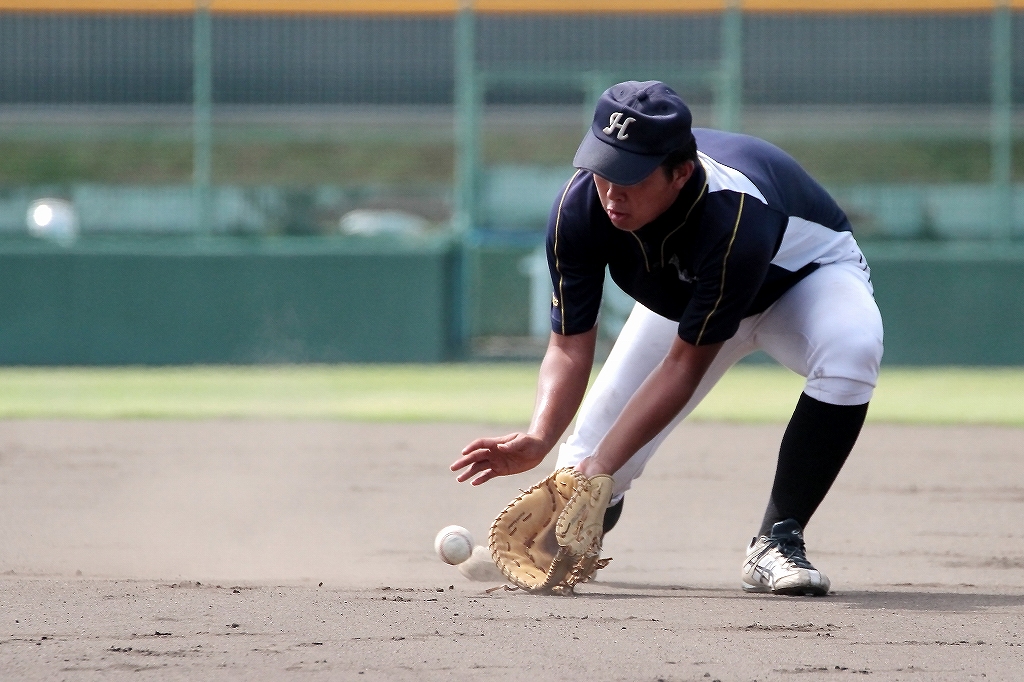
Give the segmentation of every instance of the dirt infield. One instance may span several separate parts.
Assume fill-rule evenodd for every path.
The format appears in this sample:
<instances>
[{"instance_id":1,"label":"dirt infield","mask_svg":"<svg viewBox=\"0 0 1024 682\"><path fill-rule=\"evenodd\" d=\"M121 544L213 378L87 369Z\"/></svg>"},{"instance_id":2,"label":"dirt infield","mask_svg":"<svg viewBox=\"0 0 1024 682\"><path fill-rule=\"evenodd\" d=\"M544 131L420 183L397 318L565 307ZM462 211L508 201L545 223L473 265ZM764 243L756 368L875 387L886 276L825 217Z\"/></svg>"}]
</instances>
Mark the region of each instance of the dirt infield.
<instances>
[{"instance_id":1,"label":"dirt infield","mask_svg":"<svg viewBox=\"0 0 1024 682\"><path fill-rule=\"evenodd\" d=\"M432 555L432 536L443 525L462 524L482 540L491 517L540 471L474 488L456 483L446 467L466 440L503 431L475 425L405 425L280 421L4 421L0 426L0 674L3 680L117 679L380 680L463 679L721 680L836 679L914 680L1023 679L1024 670L1024 429L868 426L849 463L807 531L809 556L832 578L834 593L819 599L748 596L737 589L743 549L759 522L770 484L781 427L686 423L672 435L627 499L622 522L604 543L612 564L573 598L543 597L500 591L489 594Z\"/></svg>"}]
</instances>

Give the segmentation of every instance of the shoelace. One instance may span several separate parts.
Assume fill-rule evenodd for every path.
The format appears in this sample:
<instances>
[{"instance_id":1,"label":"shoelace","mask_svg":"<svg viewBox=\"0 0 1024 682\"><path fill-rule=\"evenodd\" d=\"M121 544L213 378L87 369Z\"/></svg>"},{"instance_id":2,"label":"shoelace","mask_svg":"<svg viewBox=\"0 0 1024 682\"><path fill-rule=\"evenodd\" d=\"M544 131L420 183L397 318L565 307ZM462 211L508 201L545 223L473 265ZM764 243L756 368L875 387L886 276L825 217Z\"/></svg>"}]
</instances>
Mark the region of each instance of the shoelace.
<instances>
[{"instance_id":1,"label":"shoelace","mask_svg":"<svg viewBox=\"0 0 1024 682\"><path fill-rule=\"evenodd\" d=\"M768 545L776 545L779 551L789 562L793 563L796 567L804 569L814 569L813 565L806 559L804 544L800 542L786 540L784 539L772 538Z\"/></svg>"}]
</instances>

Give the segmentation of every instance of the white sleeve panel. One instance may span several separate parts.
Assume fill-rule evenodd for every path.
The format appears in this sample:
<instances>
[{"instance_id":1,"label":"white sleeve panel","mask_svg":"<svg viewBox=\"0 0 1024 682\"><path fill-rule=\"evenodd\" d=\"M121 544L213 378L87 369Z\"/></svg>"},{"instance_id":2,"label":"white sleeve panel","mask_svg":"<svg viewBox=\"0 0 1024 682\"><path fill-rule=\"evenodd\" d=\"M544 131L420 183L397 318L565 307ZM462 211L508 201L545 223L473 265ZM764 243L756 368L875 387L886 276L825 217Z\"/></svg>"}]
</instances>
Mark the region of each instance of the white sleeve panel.
<instances>
[{"instance_id":1,"label":"white sleeve panel","mask_svg":"<svg viewBox=\"0 0 1024 682\"><path fill-rule=\"evenodd\" d=\"M698 151L698 157L706 173L709 192L729 190L749 195L756 198L767 205L767 201L761 192L748 177L739 171L719 163L705 154Z\"/></svg>"}]
</instances>

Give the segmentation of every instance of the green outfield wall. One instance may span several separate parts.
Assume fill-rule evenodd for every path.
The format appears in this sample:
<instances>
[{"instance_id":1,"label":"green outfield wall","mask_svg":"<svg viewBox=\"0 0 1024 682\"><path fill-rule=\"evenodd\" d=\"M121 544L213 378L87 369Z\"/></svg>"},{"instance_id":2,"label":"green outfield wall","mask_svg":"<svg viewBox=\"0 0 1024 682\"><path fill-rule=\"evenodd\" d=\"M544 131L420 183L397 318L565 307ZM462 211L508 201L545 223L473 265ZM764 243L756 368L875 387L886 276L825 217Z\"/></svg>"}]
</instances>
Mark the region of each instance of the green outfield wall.
<instances>
[{"instance_id":1,"label":"green outfield wall","mask_svg":"<svg viewBox=\"0 0 1024 682\"><path fill-rule=\"evenodd\" d=\"M0 365L65 365L400 361L428 362L446 360L455 345L451 336L456 251L447 240L412 245L396 243L347 243L320 239L266 240L251 243L231 239L199 243L97 244L65 248L30 245L3 245L0 252Z\"/></svg>"},{"instance_id":2,"label":"green outfield wall","mask_svg":"<svg viewBox=\"0 0 1024 682\"><path fill-rule=\"evenodd\" d=\"M865 249L872 272L876 300L882 314L885 331L885 363L927 365L1024 365L1024 249L1018 244L945 244L871 245Z\"/></svg>"},{"instance_id":3,"label":"green outfield wall","mask_svg":"<svg viewBox=\"0 0 1024 682\"><path fill-rule=\"evenodd\" d=\"M84 243L67 248L39 243L3 244L0 251L0 365L80 365L308 362L431 362L459 358L455 318L459 248L449 240L401 242L298 238L294 239ZM1024 365L1024 246L952 244L873 244L866 246L878 303L885 321L886 364ZM529 328L529 279L521 261L530 251L524 247L478 247L468 255L473 336L526 336Z\"/></svg>"},{"instance_id":4,"label":"green outfield wall","mask_svg":"<svg viewBox=\"0 0 1024 682\"><path fill-rule=\"evenodd\" d=\"M469 258L470 276L477 286L471 287L470 311L472 336L525 336L529 334L530 301L528 296L530 281L522 260L528 257L535 247L495 246L482 246L473 250Z\"/></svg>"},{"instance_id":5,"label":"green outfield wall","mask_svg":"<svg viewBox=\"0 0 1024 682\"><path fill-rule=\"evenodd\" d=\"M872 271L875 294L885 325L885 364L905 365L1024 365L1024 246L1018 244L910 243L875 243L864 246ZM525 333L528 304L525 295L530 283L520 264L526 250L492 248L480 251L477 261L488 278L477 297L477 334Z\"/></svg>"}]
</instances>

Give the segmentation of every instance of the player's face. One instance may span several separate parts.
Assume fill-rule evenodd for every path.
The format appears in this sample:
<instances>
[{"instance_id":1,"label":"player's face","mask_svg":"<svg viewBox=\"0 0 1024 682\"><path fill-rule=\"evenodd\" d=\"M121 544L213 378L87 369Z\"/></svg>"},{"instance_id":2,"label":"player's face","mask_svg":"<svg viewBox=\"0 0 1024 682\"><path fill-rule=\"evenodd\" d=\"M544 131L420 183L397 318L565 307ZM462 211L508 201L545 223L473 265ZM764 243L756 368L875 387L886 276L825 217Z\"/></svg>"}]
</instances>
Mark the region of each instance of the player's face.
<instances>
[{"instance_id":1,"label":"player's face","mask_svg":"<svg viewBox=\"0 0 1024 682\"><path fill-rule=\"evenodd\" d=\"M633 185L618 185L594 174L594 181L603 207L613 225L618 229L630 232L637 230L649 223L666 211L675 201L681 189L692 175L694 167L691 161L674 169L671 176L659 167L643 180Z\"/></svg>"}]
</instances>

